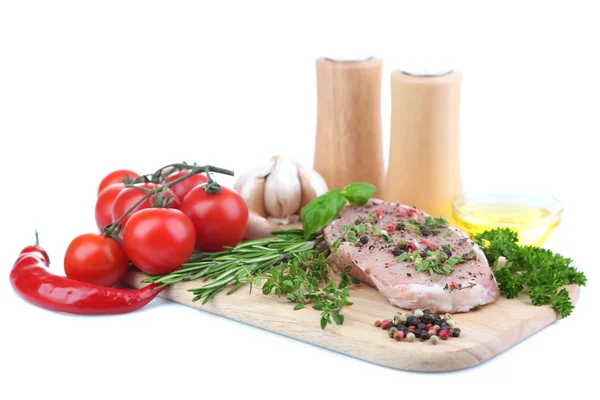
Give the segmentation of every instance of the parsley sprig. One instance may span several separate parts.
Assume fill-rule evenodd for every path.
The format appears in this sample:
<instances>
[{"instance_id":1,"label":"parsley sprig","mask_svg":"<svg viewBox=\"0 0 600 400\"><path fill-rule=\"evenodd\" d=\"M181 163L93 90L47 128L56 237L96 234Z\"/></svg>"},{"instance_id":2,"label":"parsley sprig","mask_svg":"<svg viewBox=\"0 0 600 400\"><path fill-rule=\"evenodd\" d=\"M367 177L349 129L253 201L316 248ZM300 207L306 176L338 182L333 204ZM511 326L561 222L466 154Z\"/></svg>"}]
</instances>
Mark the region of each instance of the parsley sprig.
<instances>
[{"instance_id":1,"label":"parsley sprig","mask_svg":"<svg viewBox=\"0 0 600 400\"><path fill-rule=\"evenodd\" d=\"M498 228L475 235L475 240L481 247L490 265L498 283L501 295L510 298L516 298L526 287L529 291L529 297L533 305L540 305L549 304L564 318L570 315L574 308L568 292L563 286L570 284L585 285L588 280L583 273L572 266L572 260L549 250L533 246L518 246L518 234L506 228ZM504 257L506 261L504 267L498 268L500 257Z\"/></svg>"}]
</instances>

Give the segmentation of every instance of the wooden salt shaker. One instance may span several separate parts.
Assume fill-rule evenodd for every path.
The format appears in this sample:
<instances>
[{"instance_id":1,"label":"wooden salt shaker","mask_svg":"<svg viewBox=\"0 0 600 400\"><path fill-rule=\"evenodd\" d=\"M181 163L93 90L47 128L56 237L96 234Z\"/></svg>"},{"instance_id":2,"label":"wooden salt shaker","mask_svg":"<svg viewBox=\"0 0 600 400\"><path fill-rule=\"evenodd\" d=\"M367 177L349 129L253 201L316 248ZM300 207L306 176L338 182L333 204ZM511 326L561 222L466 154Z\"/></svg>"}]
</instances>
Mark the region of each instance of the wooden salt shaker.
<instances>
[{"instance_id":1,"label":"wooden salt shaker","mask_svg":"<svg viewBox=\"0 0 600 400\"><path fill-rule=\"evenodd\" d=\"M460 100L462 76L460 72L449 70L434 70L410 71L394 70L391 75L391 89L392 99L390 150L384 199L391 202L400 202L411 206L415 206L436 217L443 215L451 221L451 205L453 198L461 193L459 120L460 120Z\"/></svg>"},{"instance_id":2,"label":"wooden salt shaker","mask_svg":"<svg viewBox=\"0 0 600 400\"><path fill-rule=\"evenodd\" d=\"M384 180L384 170L381 133L381 84L382 60L374 57L360 60L338 60L323 58L316 60L317 93L317 122L314 161L314 169L323 176L330 189L341 188L353 182L366 182L375 185L378 189L375 196L382 196Z\"/></svg>"}]
</instances>

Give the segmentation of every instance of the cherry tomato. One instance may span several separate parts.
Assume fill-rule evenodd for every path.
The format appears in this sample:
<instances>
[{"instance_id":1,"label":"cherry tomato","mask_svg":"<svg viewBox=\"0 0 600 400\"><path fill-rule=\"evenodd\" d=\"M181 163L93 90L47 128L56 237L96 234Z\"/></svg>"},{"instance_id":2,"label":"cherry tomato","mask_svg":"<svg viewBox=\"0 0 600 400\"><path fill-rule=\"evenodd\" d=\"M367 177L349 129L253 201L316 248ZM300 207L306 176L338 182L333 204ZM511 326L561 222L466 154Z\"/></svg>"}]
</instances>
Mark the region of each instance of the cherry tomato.
<instances>
[{"instance_id":1,"label":"cherry tomato","mask_svg":"<svg viewBox=\"0 0 600 400\"><path fill-rule=\"evenodd\" d=\"M182 203L181 209L192 221L196 230L196 247L199 251L214 252L223 250L225 246L235 246L241 241L244 235L248 219L248 209L244 200L237 192L225 187L221 187L221 193L207 194L202 186L196 186L187 194Z\"/></svg>"},{"instance_id":2,"label":"cherry tomato","mask_svg":"<svg viewBox=\"0 0 600 400\"><path fill-rule=\"evenodd\" d=\"M131 217L125 226L123 236L124 249L131 261L141 270L150 274L167 274L180 268L182 264L186 262L192 253L196 242L196 234L194 226L190 218L180 211L175 209L157 208L151 208L138 211Z\"/></svg>"},{"instance_id":3,"label":"cherry tomato","mask_svg":"<svg viewBox=\"0 0 600 400\"><path fill-rule=\"evenodd\" d=\"M138 177L140 175L130 170L122 169L124 170L117 170L110 173L103 178L99 185L98 190L98 195L105 188L110 185L116 183L124 183L125 176L127 176L132 180Z\"/></svg>"},{"instance_id":4,"label":"cherry tomato","mask_svg":"<svg viewBox=\"0 0 600 400\"><path fill-rule=\"evenodd\" d=\"M207 177L203 174L195 174L180 182L170 187L170 188L178 197L181 200L195 187L203 184L207 182ZM188 174L190 170L181 170L181 171L174 173L170 175L165 179L165 183L168 183Z\"/></svg>"},{"instance_id":5,"label":"cherry tomato","mask_svg":"<svg viewBox=\"0 0 600 400\"><path fill-rule=\"evenodd\" d=\"M116 221L147 194L145 191L132 187L128 187L123 190L116 196L113 207L112 214L113 221ZM125 226L130 217L136 212L142 209L149 208L152 206L150 200L152 198L147 199L141 204L131 213L126 216L121 222L121 226ZM179 209L180 204L179 198L169 189L167 189L167 197L175 199L169 208ZM155 189L159 187L159 185L154 183L144 183L135 185L149 189Z\"/></svg>"},{"instance_id":6,"label":"cherry tomato","mask_svg":"<svg viewBox=\"0 0 600 400\"><path fill-rule=\"evenodd\" d=\"M115 239L99 234L88 233L78 236L70 243L65 254L64 263L65 273L67 277L80 281L108 287L112 286L118 282L127 270L129 263L127 256L121 245Z\"/></svg>"},{"instance_id":7,"label":"cherry tomato","mask_svg":"<svg viewBox=\"0 0 600 400\"><path fill-rule=\"evenodd\" d=\"M113 212L113 206L116 198L121 191L125 189L125 185L122 183L116 183L108 186L102 190L98 196L95 208L95 218L98 228L100 229L114 222L112 214Z\"/></svg>"}]
</instances>

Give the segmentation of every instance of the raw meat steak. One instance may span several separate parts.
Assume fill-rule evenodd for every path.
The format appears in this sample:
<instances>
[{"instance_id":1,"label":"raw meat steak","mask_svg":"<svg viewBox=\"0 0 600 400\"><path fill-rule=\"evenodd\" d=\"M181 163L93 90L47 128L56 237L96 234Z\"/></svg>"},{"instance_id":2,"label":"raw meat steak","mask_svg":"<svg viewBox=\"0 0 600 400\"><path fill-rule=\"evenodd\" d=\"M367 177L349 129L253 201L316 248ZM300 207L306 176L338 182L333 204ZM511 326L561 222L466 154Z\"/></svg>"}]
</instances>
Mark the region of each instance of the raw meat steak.
<instances>
[{"instance_id":1,"label":"raw meat steak","mask_svg":"<svg viewBox=\"0 0 600 400\"><path fill-rule=\"evenodd\" d=\"M476 307L497 301L499 295L498 286L483 253L477 245L458 229L446 225L445 220L433 218L416 208L394 203L388 203L381 200L371 200L363 206L346 206L336 220L325 229L325 238L331 244L340 239L336 254L338 267L352 266L350 274L362 282L378 289L392 304L405 309L427 308L435 312L464 312Z\"/></svg>"}]
</instances>

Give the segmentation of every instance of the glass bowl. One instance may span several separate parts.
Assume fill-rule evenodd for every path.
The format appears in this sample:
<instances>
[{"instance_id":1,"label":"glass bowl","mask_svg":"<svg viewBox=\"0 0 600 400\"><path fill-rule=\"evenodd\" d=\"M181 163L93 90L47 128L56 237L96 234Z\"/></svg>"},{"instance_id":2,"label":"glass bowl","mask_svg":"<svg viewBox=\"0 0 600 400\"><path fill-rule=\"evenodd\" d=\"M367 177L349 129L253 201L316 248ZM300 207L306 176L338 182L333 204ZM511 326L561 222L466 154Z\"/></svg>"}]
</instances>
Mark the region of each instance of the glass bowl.
<instances>
[{"instance_id":1,"label":"glass bowl","mask_svg":"<svg viewBox=\"0 0 600 400\"><path fill-rule=\"evenodd\" d=\"M484 193L463 193L454 199L452 205L452 215L457 227L472 237L478 233L499 227L504 228L510 228L518 233L520 244L540 246L545 242L551 233L562 221L563 203L549 194L519 189L501 189L496 191Z\"/></svg>"}]
</instances>

